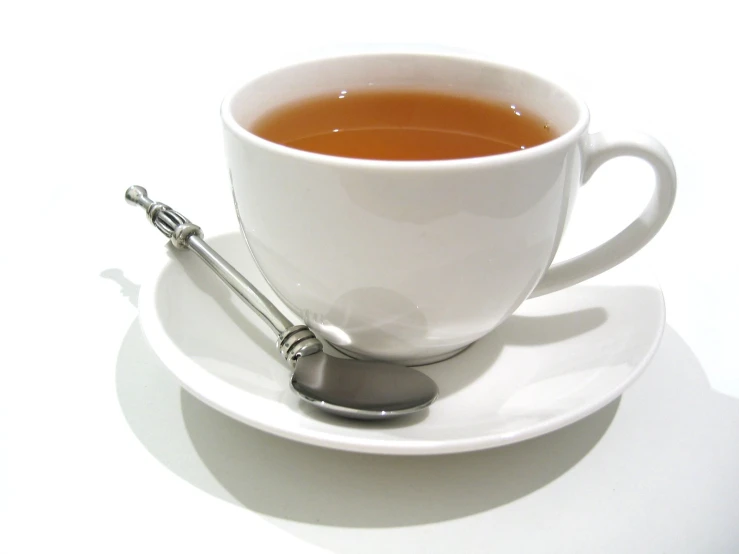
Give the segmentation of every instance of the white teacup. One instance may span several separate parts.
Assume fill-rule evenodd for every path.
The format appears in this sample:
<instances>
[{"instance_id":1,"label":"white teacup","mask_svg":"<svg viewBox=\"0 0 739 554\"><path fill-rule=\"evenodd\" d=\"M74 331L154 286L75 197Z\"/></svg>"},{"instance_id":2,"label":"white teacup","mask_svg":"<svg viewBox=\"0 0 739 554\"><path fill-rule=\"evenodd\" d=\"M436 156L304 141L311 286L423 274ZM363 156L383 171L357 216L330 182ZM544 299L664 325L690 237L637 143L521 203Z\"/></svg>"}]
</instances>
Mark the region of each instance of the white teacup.
<instances>
[{"instance_id":1,"label":"white teacup","mask_svg":"<svg viewBox=\"0 0 739 554\"><path fill-rule=\"evenodd\" d=\"M318 334L347 354L415 365L442 360L457 353L502 323L526 298L562 289L606 271L635 253L655 236L669 215L676 193L675 169L667 152L655 139L639 134L588 133L589 114L585 104L553 83L526 72L477 59L451 55L384 53L331 57L281 68L254 79L225 98L222 107L226 150L236 207L243 233L256 262L276 294ZM545 118L559 134L552 141L525 150L486 157L435 161L379 161L328 156L294 149L264 140L248 131L256 118L287 102L328 92L364 89L368 87L448 91L506 102L518 102ZM581 184L605 161L623 155L640 157L655 168L656 190L642 214L616 237L579 257L550 267Z\"/></svg>"}]
</instances>

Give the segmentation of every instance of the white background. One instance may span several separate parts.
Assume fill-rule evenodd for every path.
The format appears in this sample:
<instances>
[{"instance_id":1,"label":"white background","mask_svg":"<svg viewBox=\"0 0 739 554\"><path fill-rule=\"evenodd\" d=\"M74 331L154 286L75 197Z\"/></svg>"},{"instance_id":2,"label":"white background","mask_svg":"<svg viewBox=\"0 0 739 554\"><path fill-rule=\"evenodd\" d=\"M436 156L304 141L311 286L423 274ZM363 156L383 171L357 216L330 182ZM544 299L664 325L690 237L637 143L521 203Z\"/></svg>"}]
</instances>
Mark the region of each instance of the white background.
<instances>
[{"instance_id":1,"label":"white background","mask_svg":"<svg viewBox=\"0 0 739 554\"><path fill-rule=\"evenodd\" d=\"M53 551L67 545L80 552L298 551L386 552L736 552L739 548L736 500L739 490L739 371L735 346L739 320L736 203L739 118L736 21L722 2L588 1L444 2L412 1L334 2L79 2L7 1L0 5L0 178L2 189L2 370L0 396L0 552ZM183 426L179 389L149 350L136 324L135 292L161 254L161 242L122 198L130 184L146 185L152 196L178 207L213 234L235 228L222 152L218 103L230 87L290 56L336 44L391 43L441 44L478 53L552 77L586 99L592 111L592 129L625 128L647 131L663 141L676 162L679 192L673 215L659 236L639 256L652 266L665 291L669 327L663 344L647 374L624 397L606 434L584 458L551 478L537 460L557 458L557 441L545 439L492 452L424 460L360 457L296 445L236 425L201 407L189 407L231 437L209 445L245 459L240 479L255 479L239 496L202 463ZM635 161L609 163L583 191L562 255L603 240L635 216L650 193L650 172ZM304 486L294 475L323 465L337 477L322 489ZM362 509L362 495L385 486L388 493L387 514ZM420 491L403 483L422 483L416 476L453 480ZM251 448L252 458L231 444L237 439ZM528 468L515 474L505 469L516 463Z\"/></svg>"}]
</instances>

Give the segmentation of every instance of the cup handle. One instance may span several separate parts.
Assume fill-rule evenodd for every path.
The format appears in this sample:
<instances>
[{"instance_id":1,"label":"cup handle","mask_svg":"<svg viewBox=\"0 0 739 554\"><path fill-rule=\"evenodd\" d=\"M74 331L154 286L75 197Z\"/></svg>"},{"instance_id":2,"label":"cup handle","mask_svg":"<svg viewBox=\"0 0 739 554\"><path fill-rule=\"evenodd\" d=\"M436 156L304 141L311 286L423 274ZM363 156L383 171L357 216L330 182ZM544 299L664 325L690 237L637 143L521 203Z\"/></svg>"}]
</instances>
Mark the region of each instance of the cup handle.
<instances>
[{"instance_id":1,"label":"cup handle","mask_svg":"<svg viewBox=\"0 0 739 554\"><path fill-rule=\"evenodd\" d=\"M656 184L653 195L641 215L617 235L601 245L572 259L550 266L529 298L547 294L571 286L614 267L636 253L654 237L666 221L674 203L676 192L676 174L672 160L663 145L650 136L637 133L596 133L588 136L583 146L583 169L582 180L585 184L598 168L607 161L618 156L632 156L642 159L651 165L655 172Z\"/></svg>"}]
</instances>

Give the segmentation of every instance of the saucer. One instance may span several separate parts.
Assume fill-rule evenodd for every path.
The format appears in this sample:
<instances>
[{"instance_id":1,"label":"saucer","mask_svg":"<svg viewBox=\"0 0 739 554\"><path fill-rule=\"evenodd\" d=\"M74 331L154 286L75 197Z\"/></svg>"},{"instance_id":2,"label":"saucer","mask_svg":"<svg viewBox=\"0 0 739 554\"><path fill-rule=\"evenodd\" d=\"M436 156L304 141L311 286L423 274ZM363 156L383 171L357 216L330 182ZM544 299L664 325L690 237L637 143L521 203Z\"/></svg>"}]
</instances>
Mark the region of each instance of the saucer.
<instances>
[{"instance_id":1,"label":"saucer","mask_svg":"<svg viewBox=\"0 0 739 554\"><path fill-rule=\"evenodd\" d=\"M606 273L574 287L525 302L504 324L452 359L419 368L438 383L441 397L428 410L399 419L373 422L345 420L329 415L299 400L289 388L290 370L275 348L275 338L263 322L209 271L193 253L171 250L150 280L142 286L139 298L140 324L153 350L186 390L213 408L248 425L282 437L314 445L357 452L402 455L423 455L474 451L522 441L559 429L591 414L617 398L642 373L655 352L664 330L665 312L662 291L654 279L633 259ZM295 322L300 320L278 300L260 273L239 233L208 237L207 241Z\"/></svg>"}]
</instances>

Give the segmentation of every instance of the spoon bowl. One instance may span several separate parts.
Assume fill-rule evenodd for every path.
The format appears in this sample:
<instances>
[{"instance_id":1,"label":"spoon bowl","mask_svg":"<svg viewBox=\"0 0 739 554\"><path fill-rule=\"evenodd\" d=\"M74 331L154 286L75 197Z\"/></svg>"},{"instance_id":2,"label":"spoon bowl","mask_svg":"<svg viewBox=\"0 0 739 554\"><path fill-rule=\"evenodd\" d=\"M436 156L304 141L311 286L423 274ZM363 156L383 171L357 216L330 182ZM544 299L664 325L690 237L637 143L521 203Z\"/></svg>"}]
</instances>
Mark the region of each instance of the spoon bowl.
<instances>
[{"instance_id":1,"label":"spoon bowl","mask_svg":"<svg viewBox=\"0 0 739 554\"><path fill-rule=\"evenodd\" d=\"M438 387L432 379L418 370L389 363L340 359L321 352L313 355L298 358L291 380L291 388L302 399L325 411L344 417L355 419L385 419L410 414L430 406L438 397Z\"/></svg>"}]
</instances>

